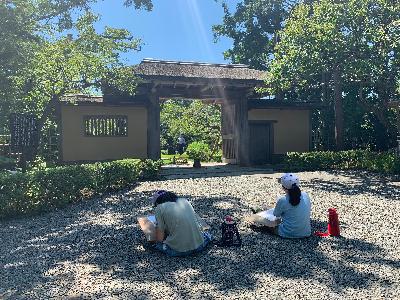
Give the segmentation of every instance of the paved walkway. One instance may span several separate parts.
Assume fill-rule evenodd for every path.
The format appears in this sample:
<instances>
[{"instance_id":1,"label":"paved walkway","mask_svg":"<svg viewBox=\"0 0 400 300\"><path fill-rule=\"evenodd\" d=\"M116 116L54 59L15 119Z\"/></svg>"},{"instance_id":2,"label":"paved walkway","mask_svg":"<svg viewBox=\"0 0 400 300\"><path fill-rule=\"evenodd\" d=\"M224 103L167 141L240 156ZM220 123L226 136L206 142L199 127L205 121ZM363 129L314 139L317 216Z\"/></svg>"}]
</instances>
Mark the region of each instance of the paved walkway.
<instances>
[{"instance_id":1,"label":"paved walkway","mask_svg":"<svg viewBox=\"0 0 400 300\"><path fill-rule=\"evenodd\" d=\"M162 167L160 174L163 178L168 179L191 178L196 178L217 177L236 176L256 174L269 174L274 172L271 166L247 167L241 167L237 165L230 165L223 163L202 163L202 168L193 168L190 164L180 165L166 165Z\"/></svg>"}]
</instances>

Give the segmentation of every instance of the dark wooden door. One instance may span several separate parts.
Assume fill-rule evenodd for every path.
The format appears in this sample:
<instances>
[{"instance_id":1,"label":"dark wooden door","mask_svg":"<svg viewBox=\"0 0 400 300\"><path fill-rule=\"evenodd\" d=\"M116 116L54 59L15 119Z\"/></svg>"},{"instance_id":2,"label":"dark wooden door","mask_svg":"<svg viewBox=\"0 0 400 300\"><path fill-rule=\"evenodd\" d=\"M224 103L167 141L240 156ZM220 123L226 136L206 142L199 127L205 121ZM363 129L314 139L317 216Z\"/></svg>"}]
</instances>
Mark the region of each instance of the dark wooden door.
<instances>
[{"instance_id":1,"label":"dark wooden door","mask_svg":"<svg viewBox=\"0 0 400 300\"><path fill-rule=\"evenodd\" d=\"M250 125L250 160L252 164L258 165L270 163L271 159L272 139L272 127L271 123L257 122L252 122L248 125Z\"/></svg>"}]
</instances>

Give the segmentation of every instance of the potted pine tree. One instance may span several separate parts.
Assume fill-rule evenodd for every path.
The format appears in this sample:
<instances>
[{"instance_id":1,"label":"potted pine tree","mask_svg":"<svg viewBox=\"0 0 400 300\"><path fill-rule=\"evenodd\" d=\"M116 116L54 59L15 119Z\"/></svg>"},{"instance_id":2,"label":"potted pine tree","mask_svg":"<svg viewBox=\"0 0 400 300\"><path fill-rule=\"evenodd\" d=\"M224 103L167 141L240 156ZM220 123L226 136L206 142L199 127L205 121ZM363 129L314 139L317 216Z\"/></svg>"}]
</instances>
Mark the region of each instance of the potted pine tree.
<instances>
[{"instance_id":1,"label":"potted pine tree","mask_svg":"<svg viewBox=\"0 0 400 300\"><path fill-rule=\"evenodd\" d=\"M200 168L201 166L201 161L205 161L209 159L210 155L210 150L208 144L207 144L203 142L191 142L193 143L189 144L186 150L188 157L194 161L193 166L195 168Z\"/></svg>"}]
</instances>

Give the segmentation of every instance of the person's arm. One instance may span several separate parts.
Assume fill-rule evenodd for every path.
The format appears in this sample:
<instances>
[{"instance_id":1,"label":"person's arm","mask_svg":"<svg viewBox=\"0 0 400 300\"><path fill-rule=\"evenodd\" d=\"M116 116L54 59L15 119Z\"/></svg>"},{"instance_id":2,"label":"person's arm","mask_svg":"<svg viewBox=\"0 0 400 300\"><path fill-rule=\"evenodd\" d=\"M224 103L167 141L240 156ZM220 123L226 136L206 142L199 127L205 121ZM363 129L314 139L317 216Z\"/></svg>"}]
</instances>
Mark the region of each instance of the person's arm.
<instances>
[{"instance_id":1,"label":"person's arm","mask_svg":"<svg viewBox=\"0 0 400 300\"><path fill-rule=\"evenodd\" d=\"M162 214L158 206L155 210L155 215L157 222L157 224L155 230L155 237L157 242L163 242L165 238L165 224L163 219Z\"/></svg>"},{"instance_id":2,"label":"person's arm","mask_svg":"<svg viewBox=\"0 0 400 300\"><path fill-rule=\"evenodd\" d=\"M165 232L161 230L159 229L161 228L156 227L155 232L156 241L159 242L163 242L165 238Z\"/></svg>"},{"instance_id":3,"label":"person's arm","mask_svg":"<svg viewBox=\"0 0 400 300\"><path fill-rule=\"evenodd\" d=\"M273 215L277 217L277 218L281 218L283 212L282 203L281 199L278 200L273 212Z\"/></svg>"}]
</instances>

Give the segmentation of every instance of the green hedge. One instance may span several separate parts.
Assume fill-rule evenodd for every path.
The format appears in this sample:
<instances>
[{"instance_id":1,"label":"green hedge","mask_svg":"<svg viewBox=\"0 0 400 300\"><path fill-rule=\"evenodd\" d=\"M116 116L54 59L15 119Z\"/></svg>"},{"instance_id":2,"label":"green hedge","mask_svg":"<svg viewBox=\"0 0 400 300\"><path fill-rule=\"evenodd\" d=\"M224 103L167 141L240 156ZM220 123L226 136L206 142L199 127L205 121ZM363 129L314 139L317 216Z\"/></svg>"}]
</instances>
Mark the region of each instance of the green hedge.
<instances>
[{"instance_id":1,"label":"green hedge","mask_svg":"<svg viewBox=\"0 0 400 300\"><path fill-rule=\"evenodd\" d=\"M386 174L400 174L400 159L395 154L374 152L363 150L351 150L349 151L345 151L333 152L329 151L321 152L313 152L301 153L293 152L287 154L284 160L284 168L296 171L344 169L349 169L366 170Z\"/></svg>"},{"instance_id":2,"label":"green hedge","mask_svg":"<svg viewBox=\"0 0 400 300\"><path fill-rule=\"evenodd\" d=\"M20 215L29 214L64 206L71 203L110 191L127 187L140 180L154 179L157 175L161 165L160 161L127 159L118 161L90 164L64 166L29 172L12 174L10 173L0 173L0 219L13 216Z\"/></svg>"}]
</instances>

